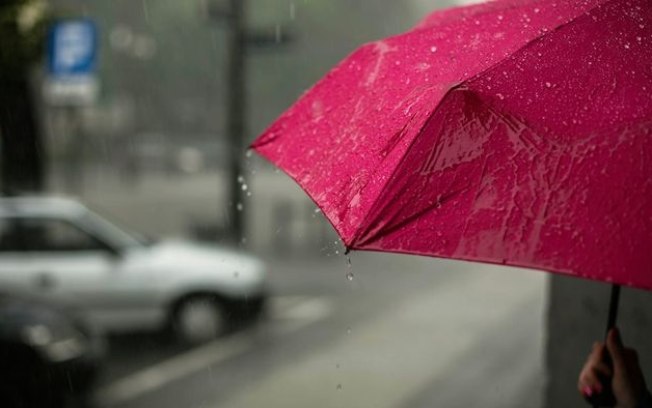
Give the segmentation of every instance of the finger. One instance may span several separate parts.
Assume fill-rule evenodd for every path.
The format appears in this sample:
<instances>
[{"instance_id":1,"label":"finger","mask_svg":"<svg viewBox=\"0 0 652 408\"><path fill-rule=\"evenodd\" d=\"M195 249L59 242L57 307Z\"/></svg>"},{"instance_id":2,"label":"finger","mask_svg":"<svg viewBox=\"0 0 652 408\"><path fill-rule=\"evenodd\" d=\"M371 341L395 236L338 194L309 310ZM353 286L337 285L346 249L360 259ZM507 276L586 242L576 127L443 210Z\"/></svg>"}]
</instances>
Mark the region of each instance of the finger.
<instances>
[{"instance_id":1,"label":"finger","mask_svg":"<svg viewBox=\"0 0 652 408\"><path fill-rule=\"evenodd\" d=\"M596 365L604 359L606 347L604 343L596 341L593 345L592 350L587 360L587 364Z\"/></svg>"},{"instance_id":2,"label":"finger","mask_svg":"<svg viewBox=\"0 0 652 408\"><path fill-rule=\"evenodd\" d=\"M578 385L578 389L583 395L590 396L594 394L598 394L603 390L603 385L600 380L597 373L588 366L585 367L580 374Z\"/></svg>"},{"instance_id":3,"label":"finger","mask_svg":"<svg viewBox=\"0 0 652 408\"><path fill-rule=\"evenodd\" d=\"M618 329L614 328L609 331L607 338L606 345L610 356L613 362L614 370L618 371L625 368L626 363L625 358L625 349L622 342Z\"/></svg>"},{"instance_id":4,"label":"finger","mask_svg":"<svg viewBox=\"0 0 652 408\"><path fill-rule=\"evenodd\" d=\"M594 372L598 375L598 377L601 375L605 377L612 377L613 373L613 370L611 366L604 361L601 361L591 367Z\"/></svg>"},{"instance_id":5,"label":"finger","mask_svg":"<svg viewBox=\"0 0 652 408\"><path fill-rule=\"evenodd\" d=\"M627 362L630 363L638 364L639 363L639 359L637 351L633 349L629 348L625 348L624 351L624 357Z\"/></svg>"}]
</instances>

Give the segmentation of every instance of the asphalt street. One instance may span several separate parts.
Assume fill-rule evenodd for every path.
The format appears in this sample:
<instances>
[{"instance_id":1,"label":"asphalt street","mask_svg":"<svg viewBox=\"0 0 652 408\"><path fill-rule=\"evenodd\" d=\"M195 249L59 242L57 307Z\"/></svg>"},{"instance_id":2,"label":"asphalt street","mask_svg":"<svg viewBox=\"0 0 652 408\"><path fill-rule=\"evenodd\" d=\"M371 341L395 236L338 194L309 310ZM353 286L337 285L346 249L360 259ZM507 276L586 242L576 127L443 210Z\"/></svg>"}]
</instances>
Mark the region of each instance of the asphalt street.
<instances>
[{"instance_id":1,"label":"asphalt street","mask_svg":"<svg viewBox=\"0 0 652 408\"><path fill-rule=\"evenodd\" d=\"M154 334L112 338L109 362L95 397L100 407L312 407L371 407L375 408L460 407L540 407L543 381L543 324L546 278L541 272L417 257L369 253L355 253L348 259L332 248L319 256L291 256L269 259L272 295L268 317L258 325L242 329L212 343L193 349L183 349Z\"/></svg>"}]
</instances>

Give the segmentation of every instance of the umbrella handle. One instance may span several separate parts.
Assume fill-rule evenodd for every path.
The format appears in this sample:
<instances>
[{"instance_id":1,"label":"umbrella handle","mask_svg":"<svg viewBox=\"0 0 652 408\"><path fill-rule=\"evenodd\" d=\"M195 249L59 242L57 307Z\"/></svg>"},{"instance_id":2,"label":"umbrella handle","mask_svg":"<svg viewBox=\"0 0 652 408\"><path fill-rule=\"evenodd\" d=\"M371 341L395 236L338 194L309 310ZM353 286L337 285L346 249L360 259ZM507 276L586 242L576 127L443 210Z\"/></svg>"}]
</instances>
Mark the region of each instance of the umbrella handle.
<instances>
[{"instance_id":1,"label":"umbrella handle","mask_svg":"<svg viewBox=\"0 0 652 408\"><path fill-rule=\"evenodd\" d=\"M610 299L610 303L605 336L605 340L609 331L616 326L621 287L620 285L613 284L612 287ZM593 408L598 408L602 406L613 406L615 401L610 385L611 384L606 383L602 394L597 397L599 398L591 398L589 401ZM608 364L611 365L611 359L607 352L606 359Z\"/></svg>"}]
</instances>

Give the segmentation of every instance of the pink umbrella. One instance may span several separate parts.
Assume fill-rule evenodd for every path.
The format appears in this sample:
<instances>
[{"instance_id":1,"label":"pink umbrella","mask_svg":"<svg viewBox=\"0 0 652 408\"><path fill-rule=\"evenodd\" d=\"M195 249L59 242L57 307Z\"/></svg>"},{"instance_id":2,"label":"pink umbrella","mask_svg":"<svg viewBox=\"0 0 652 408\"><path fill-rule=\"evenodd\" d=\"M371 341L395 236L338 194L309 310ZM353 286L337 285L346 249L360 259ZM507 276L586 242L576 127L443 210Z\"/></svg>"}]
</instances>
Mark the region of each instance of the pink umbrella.
<instances>
[{"instance_id":1,"label":"pink umbrella","mask_svg":"<svg viewBox=\"0 0 652 408\"><path fill-rule=\"evenodd\" d=\"M363 46L331 71L254 142L253 148L292 176L315 201L339 233L348 248L398 252L529 267L652 290L652 187L652 146L649 142L652 116L652 8L647 0L500 1L436 12L410 32Z\"/></svg>"},{"instance_id":2,"label":"pink umbrella","mask_svg":"<svg viewBox=\"0 0 652 408\"><path fill-rule=\"evenodd\" d=\"M397 252L519 266L652 290L652 132L652 3L648 0L505 0L436 12L407 33L365 45L341 62L264 132L251 147L293 177L322 209L349 249Z\"/></svg>"}]
</instances>

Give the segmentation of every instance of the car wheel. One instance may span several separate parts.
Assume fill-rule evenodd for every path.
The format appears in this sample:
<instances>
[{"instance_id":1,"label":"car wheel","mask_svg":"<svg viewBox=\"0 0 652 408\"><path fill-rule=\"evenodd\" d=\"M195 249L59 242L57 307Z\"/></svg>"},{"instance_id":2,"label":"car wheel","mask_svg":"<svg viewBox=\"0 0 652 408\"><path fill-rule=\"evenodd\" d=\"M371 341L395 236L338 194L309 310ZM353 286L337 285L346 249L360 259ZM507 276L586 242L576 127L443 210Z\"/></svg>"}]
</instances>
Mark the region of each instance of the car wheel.
<instances>
[{"instance_id":1,"label":"car wheel","mask_svg":"<svg viewBox=\"0 0 652 408\"><path fill-rule=\"evenodd\" d=\"M177 306L174 311L172 320L174 333L177 339L183 343L193 345L204 343L215 339L225 332L227 325L226 317L221 304L215 297L206 295L197 295L182 300Z\"/></svg>"}]
</instances>

